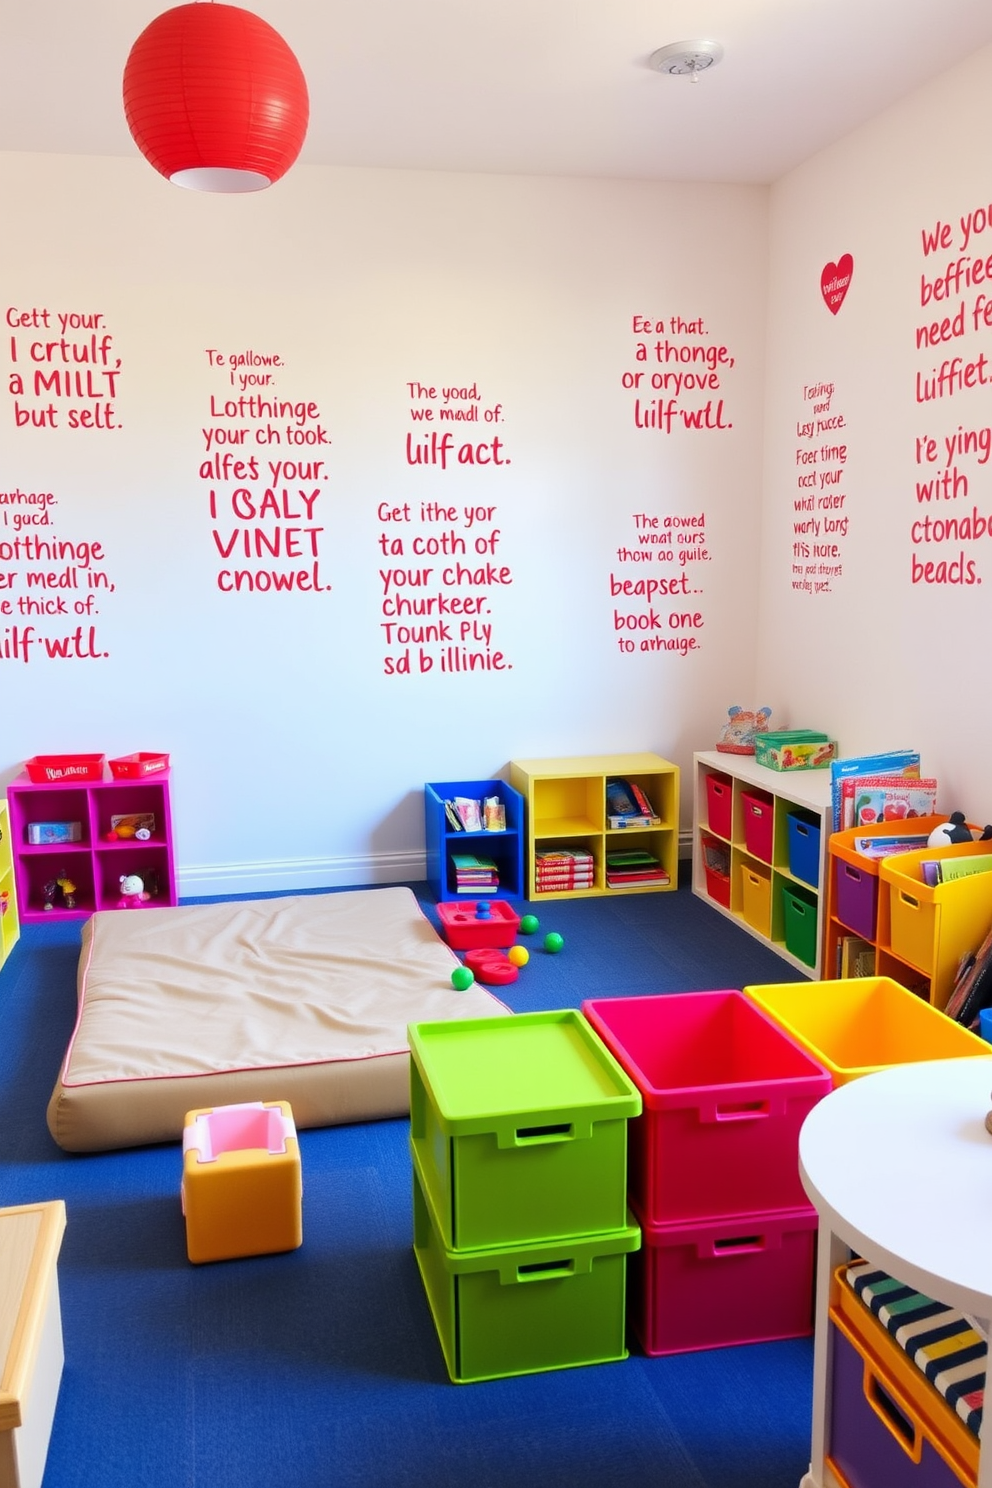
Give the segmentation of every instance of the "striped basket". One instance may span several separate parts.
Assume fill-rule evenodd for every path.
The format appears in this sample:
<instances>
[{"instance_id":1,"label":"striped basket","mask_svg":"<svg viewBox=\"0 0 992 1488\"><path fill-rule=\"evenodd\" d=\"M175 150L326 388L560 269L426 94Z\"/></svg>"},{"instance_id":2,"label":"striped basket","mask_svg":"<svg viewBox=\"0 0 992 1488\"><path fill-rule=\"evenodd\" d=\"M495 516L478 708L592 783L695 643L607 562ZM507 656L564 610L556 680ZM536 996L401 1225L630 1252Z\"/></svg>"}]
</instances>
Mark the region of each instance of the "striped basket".
<instances>
[{"instance_id":1,"label":"striped basket","mask_svg":"<svg viewBox=\"0 0 992 1488\"><path fill-rule=\"evenodd\" d=\"M863 1261L854 1262L844 1270L844 1279L925 1378L940 1393L972 1434L978 1436L982 1418L987 1356L987 1341L968 1316L926 1296Z\"/></svg>"}]
</instances>

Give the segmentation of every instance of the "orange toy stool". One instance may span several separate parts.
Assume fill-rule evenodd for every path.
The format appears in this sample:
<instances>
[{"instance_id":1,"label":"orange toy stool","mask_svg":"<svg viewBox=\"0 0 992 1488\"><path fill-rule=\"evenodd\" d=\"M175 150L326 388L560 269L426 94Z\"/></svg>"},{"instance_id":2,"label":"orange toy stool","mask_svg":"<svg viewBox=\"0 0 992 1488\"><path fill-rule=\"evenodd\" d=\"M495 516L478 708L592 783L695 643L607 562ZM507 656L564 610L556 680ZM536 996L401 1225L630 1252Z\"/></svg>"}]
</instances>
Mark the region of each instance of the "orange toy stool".
<instances>
[{"instance_id":1,"label":"orange toy stool","mask_svg":"<svg viewBox=\"0 0 992 1488\"><path fill-rule=\"evenodd\" d=\"M298 1141L291 1108L287 1101L243 1103L191 1111L184 1117L182 1207L185 1216L188 1260L197 1263L288 1251L302 1244L302 1179Z\"/></svg>"}]
</instances>

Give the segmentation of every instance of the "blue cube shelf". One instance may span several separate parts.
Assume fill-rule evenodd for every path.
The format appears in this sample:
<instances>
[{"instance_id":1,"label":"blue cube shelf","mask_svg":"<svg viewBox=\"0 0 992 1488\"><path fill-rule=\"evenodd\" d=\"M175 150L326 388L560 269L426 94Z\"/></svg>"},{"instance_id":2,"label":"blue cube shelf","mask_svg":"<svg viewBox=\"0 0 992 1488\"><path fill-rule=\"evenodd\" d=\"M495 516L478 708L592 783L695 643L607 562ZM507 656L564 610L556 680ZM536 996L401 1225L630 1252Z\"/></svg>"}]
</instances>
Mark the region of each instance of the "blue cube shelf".
<instances>
[{"instance_id":1,"label":"blue cube shelf","mask_svg":"<svg viewBox=\"0 0 992 1488\"><path fill-rule=\"evenodd\" d=\"M457 893L452 854L462 852L491 858L496 863L499 882L497 897L510 899L524 897L523 849L524 843L524 801L522 795L503 780L485 780L426 783L425 788L425 815L427 878L437 901L464 900L473 896ZM505 807L506 830L502 832L457 831L449 826L443 803L457 796L480 800L496 795Z\"/></svg>"}]
</instances>

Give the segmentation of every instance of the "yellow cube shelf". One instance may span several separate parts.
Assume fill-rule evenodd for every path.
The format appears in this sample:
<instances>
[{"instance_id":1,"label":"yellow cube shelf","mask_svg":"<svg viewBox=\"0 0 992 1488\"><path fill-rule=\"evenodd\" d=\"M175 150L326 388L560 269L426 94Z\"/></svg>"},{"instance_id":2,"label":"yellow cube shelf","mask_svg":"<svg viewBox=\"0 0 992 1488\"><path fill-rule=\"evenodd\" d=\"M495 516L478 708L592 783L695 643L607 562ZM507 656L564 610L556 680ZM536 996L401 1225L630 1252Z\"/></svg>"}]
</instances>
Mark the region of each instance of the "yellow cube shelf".
<instances>
[{"instance_id":1,"label":"yellow cube shelf","mask_svg":"<svg viewBox=\"0 0 992 1488\"><path fill-rule=\"evenodd\" d=\"M527 892L529 899L576 898L607 894L659 892L678 888L679 771L676 765L652 752L566 758L513 760L509 767L510 782L526 801L526 864ZM606 780L616 777L637 785L648 799L657 823L611 828L606 800ZM623 851L651 854L662 872L648 882L608 881L608 854ZM582 853L589 866L577 875L564 871L546 887L539 883L538 855L551 852Z\"/></svg>"}]
</instances>

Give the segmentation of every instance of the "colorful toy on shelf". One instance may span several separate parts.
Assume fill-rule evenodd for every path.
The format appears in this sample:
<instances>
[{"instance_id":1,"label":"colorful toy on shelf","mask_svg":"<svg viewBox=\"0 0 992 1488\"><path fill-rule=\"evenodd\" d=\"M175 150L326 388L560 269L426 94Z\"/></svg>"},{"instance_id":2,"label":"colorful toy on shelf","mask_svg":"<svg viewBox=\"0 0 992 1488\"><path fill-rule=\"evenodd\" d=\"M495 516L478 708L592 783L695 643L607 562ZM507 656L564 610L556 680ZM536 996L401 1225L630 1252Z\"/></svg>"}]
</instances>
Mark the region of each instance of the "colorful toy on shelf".
<instances>
[{"instance_id":1,"label":"colorful toy on shelf","mask_svg":"<svg viewBox=\"0 0 992 1488\"><path fill-rule=\"evenodd\" d=\"M143 879L137 874L120 875L119 881L121 897L118 901L118 908L138 907L150 897L146 890Z\"/></svg>"},{"instance_id":2,"label":"colorful toy on shelf","mask_svg":"<svg viewBox=\"0 0 992 1488\"><path fill-rule=\"evenodd\" d=\"M46 881L43 887L43 903L45 911L50 911L60 907L71 909L75 908L77 887L74 881L69 878L64 868L54 879Z\"/></svg>"},{"instance_id":3,"label":"colorful toy on shelf","mask_svg":"<svg viewBox=\"0 0 992 1488\"><path fill-rule=\"evenodd\" d=\"M964 813L956 811L951 813L947 821L932 830L928 838L928 846L935 847L968 842L975 840L975 835L966 823ZM984 841L992 839L992 825L986 825L977 840Z\"/></svg>"},{"instance_id":4,"label":"colorful toy on shelf","mask_svg":"<svg viewBox=\"0 0 992 1488\"><path fill-rule=\"evenodd\" d=\"M755 734L766 731L772 711L768 706L754 711L748 711L737 705L728 708L728 721L723 727L716 749L720 752L747 755L753 755L755 751Z\"/></svg>"}]
</instances>

